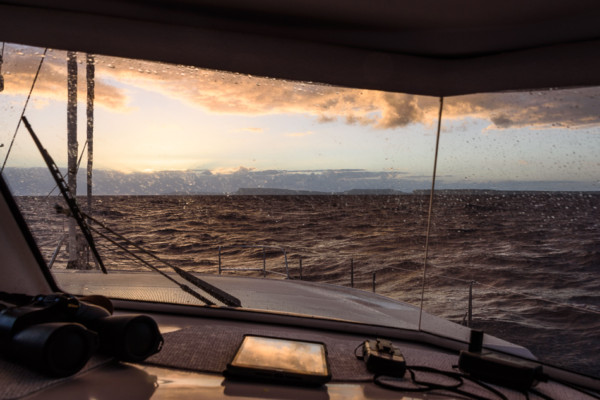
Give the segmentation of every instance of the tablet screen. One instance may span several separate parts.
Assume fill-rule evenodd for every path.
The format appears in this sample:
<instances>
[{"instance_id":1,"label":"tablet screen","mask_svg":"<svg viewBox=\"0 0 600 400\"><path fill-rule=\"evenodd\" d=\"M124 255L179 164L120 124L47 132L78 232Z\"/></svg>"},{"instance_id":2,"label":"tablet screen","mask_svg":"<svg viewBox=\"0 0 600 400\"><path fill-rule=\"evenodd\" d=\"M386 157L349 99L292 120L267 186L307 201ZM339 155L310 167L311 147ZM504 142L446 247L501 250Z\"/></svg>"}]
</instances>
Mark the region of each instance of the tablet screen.
<instances>
[{"instance_id":1,"label":"tablet screen","mask_svg":"<svg viewBox=\"0 0 600 400\"><path fill-rule=\"evenodd\" d=\"M307 375L328 376L329 372L326 357L326 350L324 344L320 343L247 335L244 339L238 351L230 365L236 367L286 372L293 374Z\"/></svg>"}]
</instances>

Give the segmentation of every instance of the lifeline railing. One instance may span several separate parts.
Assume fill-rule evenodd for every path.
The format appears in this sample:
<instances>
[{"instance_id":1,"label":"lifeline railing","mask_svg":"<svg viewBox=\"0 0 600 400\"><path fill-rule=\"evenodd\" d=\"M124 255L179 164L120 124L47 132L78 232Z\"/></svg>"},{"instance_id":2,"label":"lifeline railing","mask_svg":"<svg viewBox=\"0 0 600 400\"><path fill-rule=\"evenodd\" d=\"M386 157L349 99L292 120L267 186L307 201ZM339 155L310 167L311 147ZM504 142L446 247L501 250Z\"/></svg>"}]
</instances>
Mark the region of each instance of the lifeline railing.
<instances>
[{"instance_id":1,"label":"lifeline railing","mask_svg":"<svg viewBox=\"0 0 600 400\"><path fill-rule=\"evenodd\" d=\"M454 280L465 283L468 283L469 287L468 292L468 306L462 321L462 325L465 325L471 328L473 316L473 284L479 283L473 280L467 280L446 276L443 277L446 279ZM376 277L378 272L389 271L391 270L394 271L396 270L406 272L416 272L416 270L396 267L386 267L379 269L372 272L372 289L373 293L376 293L376 287L377 281ZM354 263L352 258L351 261L351 287L354 287Z\"/></svg>"},{"instance_id":2,"label":"lifeline railing","mask_svg":"<svg viewBox=\"0 0 600 400\"><path fill-rule=\"evenodd\" d=\"M278 246L256 245L231 245L227 246L218 246L218 271L220 276L223 271L230 271L234 272L241 271L251 271L262 272L263 278L268 273L276 274L284 276L288 279L295 279L290 277L287 253L285 248ZM262 249L262 259L263 263L262 268L223 267L222 258L222 250L234 248L255 248ZM267 270L266 261L266 254L265 249L280 249L284 257L285 270L285 274L277 271ZM462 324L470 327L472 323L473 311L472 313L473 295L473 284L478 283L472 280L470 281L456 278L448 277L447 278L459 281L469 283L468 306L463 319ZM376 294L377 273L387 271L394 270L406 272L415 272L415 269L410 269L395 267L385 267L372 272L372 292ZM350 258L350 286L354 289L354 278L355 274L354 265L354 259ZM303 280L302 257L299 257L299 279Z\"/></svg>"},{"instance_id":3,"label":"lifeline railing","mask_svg":"<svg viewBox=\"0 0 600 400\"><path fill-rule=\"evenodd\" d=\"M219 275L224 271L253 271L262 272L263 277L266 277L267 273L280 275L288 279L296 279L303 280L303 260L301 256L298 257L299 265L299 276L295 277L290 275L287 250L281 246L259 245L228 245L228 246L218 246L218 261ZM533 299L545 302L568 307L584 312L599 314L600 316L600 311L558 301L530 294L525 294L506 288L501 288L473 280L462 279L446 275L437 275L441 278L458 281L468 286L468 298L467 309L462 319L462 325L471 326L473 318L473 286L476 285L483 289L488 289L499 292L506 292L529 299ZM262 268L243 268L223 267L222 258L223 254L222 250L233 248L255 248L262 249L262 255L263 263ZM350 286L355 288L355 275L359 275L363 276L371 274L371 289L373 293L377 293L377 274L388 271L399 271L413 273L421 271L418 269L414 269L388 266L372 271L356 272L354 258L349 255L349 259L350 269L349 274ZM266 260L267 258L266 249L275 249L280 250L284 258L285 273L267 269ZM57 247L52 255L49 265L50 269L56 260L58 253L63 245L65 237L61 237ZM362 281L364 286L365 281L364 278Z\"/></svg>"},{"instance_id":4,"label":"lifeline railing","mask_svg":"<svg viewBox=\"0 0 600 400\"><path fill-rule=\"evenodd\" d=\"M231 245L227 246L218 246L218 271L220 276L223 271L257 271L262 272L264 278L267 273L276 274L284 276L288 279L290 279L288 264L287 253L286 249L282 247L277 246L257 245ZM251 268L229 267L223 267L222 262L222 249L230 249L232 248L257 248L262 249L262 254L263 264L262 268ZM266 254L265 249L274 249L281 250L284 257L285 273L280 272L271 270L267 270L266 265Z\"/></svg>"}]
</instances>

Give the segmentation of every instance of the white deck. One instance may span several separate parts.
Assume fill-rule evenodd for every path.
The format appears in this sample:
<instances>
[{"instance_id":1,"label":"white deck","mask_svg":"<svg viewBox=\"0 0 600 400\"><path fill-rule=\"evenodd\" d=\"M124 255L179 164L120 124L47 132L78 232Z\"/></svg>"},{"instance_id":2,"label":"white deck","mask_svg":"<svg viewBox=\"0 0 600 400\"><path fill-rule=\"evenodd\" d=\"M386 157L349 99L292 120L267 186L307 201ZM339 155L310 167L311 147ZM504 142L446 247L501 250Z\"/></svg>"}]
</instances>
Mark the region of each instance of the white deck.
<instances>
[{"instance_id":1,"label":"white deck","mask_svg":"<svg viewBox=\"0 0 600 400\"><path fill-rule=\"evenodd\" d=\"M327 318L385 327L419 331L420 308L370 292L334 285L292 280L275 280L249 277L197 274L198 277L238 298L245 309L274 311L290 314L296 314ZM53 273L60 288L67 292L80 295L101 294L112 298L181 304L204 305L201 301L184 292L175 284L159 274L144 272L112 272L106 275L97 272L67 271L54 270ZM469 342L470 329L424 312L421 317L421 330L463 342ZM527 357L535 358L527 349L486 334L484 344L505 351ZM170 274L174 278L191 287L194 286ZM204 296L213 300L205 291L197 290Z\"/></svg>"}]
</instances>

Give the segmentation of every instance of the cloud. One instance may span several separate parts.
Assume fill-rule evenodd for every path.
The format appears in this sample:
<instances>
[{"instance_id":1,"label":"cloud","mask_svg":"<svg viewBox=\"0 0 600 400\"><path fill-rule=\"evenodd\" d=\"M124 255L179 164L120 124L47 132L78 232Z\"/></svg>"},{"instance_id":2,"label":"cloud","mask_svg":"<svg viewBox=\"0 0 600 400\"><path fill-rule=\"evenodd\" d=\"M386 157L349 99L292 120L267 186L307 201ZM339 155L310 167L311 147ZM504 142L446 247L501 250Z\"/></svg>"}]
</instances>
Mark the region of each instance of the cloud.
<instances>
[{"instance_id":1,"label":"cloud","mask_svg":"<svg viewBox=\"0 0 600 400\"><path fill-rule=\"evenodd\" d=\"M429 98L403 94L344 88L307 83L286 81L218 71L138 61L132 61L116 58L104 57L103 62L96 65L100 74L106 74L110 79L149 90L180 101L194 107L199 107L211 113L246 115L302 114L314 118L321 123L340 121L346 123L373 127L377 129L388 129L425 121L436 116L437 100Z\"/></svg>"},{"instance_id":2,"label":"cloud","mask_svg":"<svg viewBox=\"0 0 600 400\"><path fill-rule=\"evenodd\" d=\"M437 98L379 91L353 89L297 82L284 81L223 72L188 68L185 73L174 74L172 68L151 74L131 72L122 68L116 79L126 79L128 83L145 87L213 113L252 115L284 114L291 113L307 115L320 123L342 122L351 125L369 126L375 129L393 129L414 124L432 125L437 121L439 102ZM491 128L498 129L527 126L542 127L576 127L600 125L600 88L595 88L492 94L480 94L448 98L444 104L444 118L457 120L469 117L490 121ZM147 71L143 67L133 71Z\"/></svg>"},{"instance_id":3,"label":"cloud","mask_svg":"<svg viewBox=\"0 0 600 400\"><path fill-rule=\"evenodd\" d=\"M504 93L500 95L492 94L480 94L451 98L446 101L444 113L449 118L459 118L467 116L489 120L492 124L491 129L501 129L527 126L541 128L553 127L558 128L582 128L600 125L600 115L597 111L600 107L600 87L527 92Z\"/></svg>"},{"instance_id":4,"label":"cloud","mask_svg":"<svg viewBox=\"0 0 600 400\"><path fill-rule=\"evenodd\" d=\"M110 72L117 79L152 90L214 113L256 115L283 114L290 113L303 114L313 118L320 123L328 123L338 121L351 125L369 126L376 129L393 129L419 123L429 125L437 121L439 102L437 98L379 91L354 89L288 81L186 67L167 66L155 63L135 62L133 66L122 65L125 61L115 58L111 63L114 67ZM479 94L446 98L444 104L444 118L457 120L468 117L488 120L494 129L528 126L541 127L571 127L594 126L600 124L600 87L590 88L492 94Z\"/></svg>"},{"instance_id":5,"label":"cloud","mask_svg":"<svg viewBox=\"0 0 600 400\"><path fill-rule=\"evenodd\" d=\"M31 48L18 49L14 46L6 45L3 60L3 72L5 79L5 89L3 94L14 95L25 95L29 94L42 54ZM49 50L44 59L34 90L32 98L36 107L42 108L52 101L66 101L67 95L66 52ZM101 78L96 78L95 83L95 105L105 107L113 111L127 111L128 97L123 90L106 82ZM87 96L84 58L80 55L79 59L80 63L78 74L78 101L85 101Z\"/></svg>"},{"instance_id":6,"label":"cloud","mask_svg":"<svg viewBox=\"0 0 600 400\"><path fill-rule=\"evenodd\" d=\"M376 124L377 127L384 129L407 125L414 122L423 122L426 118L426 114L431 113L434 109L434 105L432 99L428 99L421 101L415 96L400 95L395 93L382 93L382 100L380 103L382 106L382 118Z\"/></svg>"},{"instance_id":7,"label":"cloud","mask_svg":"<svg viewBox=\"0 0 600 400\"><path fill-rule=\"evenodd\" d=\"M360 125L382 130L403 127L413 124L432 125L437 119L439 100L435 98L377 91L353 89L299 82L285 81L211 70L102 56L96 56L96 104L117 111L127 111L128 95L121 85L126 85L157 93L213 113L243 115L301 114L313 118L320 123L340 122L351 125ZM600 87L579 89L493 94L479 94L447 98L444 103L444 119L459 120L468 117L490 121L489 129L501 129L526 126L563 128L597 126L600 122ZM5 56L6 93L28 93L37 65L27 55L39 60L39 49L7 46ZM66 95L66 51L51 51L46 58L35 93L36 97L65 100ZM80 99L85 99L85 85L80 85ZM260 128L249 127L245 131L258 133ZM82 63L79 73L84 76Z\"/></svg>"}]
</instances>

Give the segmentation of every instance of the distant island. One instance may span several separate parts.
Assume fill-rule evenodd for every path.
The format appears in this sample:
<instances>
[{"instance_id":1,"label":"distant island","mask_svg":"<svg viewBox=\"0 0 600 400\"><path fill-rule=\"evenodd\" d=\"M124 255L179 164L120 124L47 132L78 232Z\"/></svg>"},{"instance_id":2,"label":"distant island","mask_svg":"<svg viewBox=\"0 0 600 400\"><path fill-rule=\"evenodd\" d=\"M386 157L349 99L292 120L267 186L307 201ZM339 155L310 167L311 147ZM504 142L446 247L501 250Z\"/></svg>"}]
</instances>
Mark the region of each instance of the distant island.
<instances>
[{"instance_id":1,"label":"distant island","mask_svg":"<svg viewBox=\"0 0 600 400\"><path fill-rule=\"evenodd\" d=\"M600 191L589 191L567 190L506 190L484 189L436 189L434 194L441 195L493 195L497 194L510 195L519 195L542 194L547 193L551 194L560 193L575 193L596 194L600 194ZM417 195L429 195L431 190L414 190L412 194Z\"/></svg>"},{"instance_id":2,"label":"distant island","mask_svg":"<svg viewBox=\"0 0 600 400\"><path fill-rule=\"evenodd\" d=\"M249 196L262 195L407 195L412 193L403 192L391 189L356 189L340 192L328 192L316 191L298 190L274 188L239 188L233 195L245 195Z\"/></svg>"},{"instance_id":3,"label":"distant island","mask_svg":"<svg viewBox=\"0 0 600 400\"><path fill-rule=\"evenodd\" d=\"M93 195L295 195L429 195L431 182L426 180L406 177L402 175L391 175L387 172L376 172L360 170L282 171L271 170L267 171L242 170L228 174L220 174L209 171L189 170L185 171L125 172L98 169L94 171ZM585 182L571 181L500 181L479 183L473 182L468 185L440 179L436 182L436 194L454 196L474 194L491 194L559 192L577 192L596 193L600 184L596 181ZM13 194L20 196L57 194L56 186L46 167L33 167L29 168L7 167L3 173L3 177L9 185ZM78 194L83 195L86 191L86 175L81 173L78 176Z\"/></svg>"},{"instance_id":4,"label":"distant island","mask_svg":"<svg viewBox=\"0 0 600 400\"><path fill-rule=\"evenodd\" d=\"M309 195L317 196L322 195L408 195L430 196L430 190L415 190L411 192L405 192L392 189L354 189L345 191L333 192L299 190L276 188L240 188L235 192L229 195L254 196L259 196L264 195L271 196L284 195L288 196ZM572 193L600 194L600 191L558 191L536 190L519 190L521 191L509 190L481 189L435 189L435 195L457 196L470 195L524 195L541 194Z\"/></svg>"}]
</instances>

